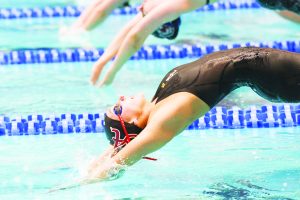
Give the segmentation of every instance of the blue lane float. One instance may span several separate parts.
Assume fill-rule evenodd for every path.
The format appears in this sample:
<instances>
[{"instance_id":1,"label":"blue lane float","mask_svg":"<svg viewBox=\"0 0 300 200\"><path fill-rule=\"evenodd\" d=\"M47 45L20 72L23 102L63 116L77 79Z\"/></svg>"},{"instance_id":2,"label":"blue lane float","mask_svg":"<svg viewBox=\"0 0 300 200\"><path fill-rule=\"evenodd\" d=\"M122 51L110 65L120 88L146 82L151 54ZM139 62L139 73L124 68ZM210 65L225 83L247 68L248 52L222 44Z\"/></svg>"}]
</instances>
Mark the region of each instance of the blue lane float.
<instances>
[{"instance_id":1,"label":"blue lane float","mask_svg":"<svg viewBox=\"0 0 300 200\"><path fill-rule=\"evenodd\" d=\"M195 44L193 45L186 44L180 45L154 45L144 46L137 52L131 57L131 60L138 60L142 59L146 60L157 59L172 59L189 58L198 57L218 51L230 49L234 48L255 46L258 47L267 47L300 53L300 41L275 41L271 42L252 42L228 44L210 45ZM104 53L104 49L100 48L88 49L81 48L65 49L59 49L45 48L43 49L25 49L9 51L0 51L0 65L21 64L48 63L75 62L80 62L95 61Z\"/></svg>"},{"instance_id":2,"label":"blue lane float","mask_svg":"<svg viewBox=\"0 0 300 200\"><path fill-rule=\"evenodd\" d=\"M230 129L253 128L287 127L291 127L300 126L300 104L283 104L278 106L272 105L254 106L244 109L237 107L228 108L222 107L215 107L202 117L194 121L191 125L187 127L187 130L214 129ZM42 115L38 114L25 116L27 117L19 116L11 119L7 116L0 116L0 136L11 136L34 135L68 134L77 133L102 133L104 130L103 126L104 124L104 114L100 113L92 114L88 113L80 114L74 114L69 113L57 115L53 114L49 115Z\"/></svg>"},{"instance_id":3,"label":"blue lane float","mask_svg":"<svg viewBox=\"0 0 300 200\"><path fill-rule=\"evenodd\" d=\"M0 19L10 19L31 18L44 18L67 17L78 17L84 9L83 7L73 6L54 6L56 7L34 8L4 8L0 9ZM253 9L260 8L260 5L255 1L249 0L245 1L223 1L208 5L196 10L196 12L211 11L219 10L242 9ZM115 9L112 14L115 15L133 15L139 12L137 5L133 7L128 7Z\"/></svg>"}]
</instances>

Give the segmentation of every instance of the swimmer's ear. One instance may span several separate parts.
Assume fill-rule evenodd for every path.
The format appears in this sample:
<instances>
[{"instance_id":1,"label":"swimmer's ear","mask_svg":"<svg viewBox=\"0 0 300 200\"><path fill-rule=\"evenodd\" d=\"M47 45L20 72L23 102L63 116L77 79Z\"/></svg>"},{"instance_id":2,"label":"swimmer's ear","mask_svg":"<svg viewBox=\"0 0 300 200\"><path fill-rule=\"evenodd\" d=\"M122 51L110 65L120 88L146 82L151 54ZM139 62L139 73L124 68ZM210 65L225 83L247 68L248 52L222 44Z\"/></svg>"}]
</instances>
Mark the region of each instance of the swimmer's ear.
<instances>
[{"instance_id":1,"label":"swimmer's ear","mask_svg":"<svg viewBox=\"0 0 300 200\"><path fill-rule=\"evenodd\" d=\"M141 115L143 116L140 116L134 119L131 123L140 128L143 129L146 127L147 123L147 117L145 115Z\"/></svg>"},{"instance_id":2,"label":"swimmer's ear","mask_svg":"<svg viewBox=\"0 0 300 200\"><path fill-rule=\"evenodd\" d=\"M131 124L136 125L138 124L138 118L134 118L131 123Z\"/></svg>"}]
</instances>

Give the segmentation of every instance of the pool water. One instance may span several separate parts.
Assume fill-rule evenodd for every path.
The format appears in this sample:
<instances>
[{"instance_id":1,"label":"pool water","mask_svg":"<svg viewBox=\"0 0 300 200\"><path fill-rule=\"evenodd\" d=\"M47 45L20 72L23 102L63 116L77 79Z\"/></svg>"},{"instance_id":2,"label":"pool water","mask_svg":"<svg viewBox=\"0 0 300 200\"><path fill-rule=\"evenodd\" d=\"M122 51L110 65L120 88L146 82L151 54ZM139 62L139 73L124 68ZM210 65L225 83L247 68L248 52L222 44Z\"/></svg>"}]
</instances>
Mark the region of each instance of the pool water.
<instances>
[{"instance_id":1,"label":"pool water","mask_svg":"<svg viewBox=\"0 0 300 200\"><path fill-rule=\"evenodd\" d=\"M11 7L18 8L28 8L37 7L56 6L66 6L71 5L82 6L86 6L94 0L45 0L41 1L29 0L23 1L25 0L0 0L1 9L2 8L13 8ZM132 6L133 5L140 4L141 0L130 0Z\"/></svg>"},{"instance_id":2,"label":"pool water","mask_svg":"<svg viewBox=\"0 0 300 200\"><path fill-rule=\"evenodd\" d=\"M147 39L145 44L176 44L187 43L192 44L196 43L207 44L216 44L250 42L259 42L272 41L295 40L299 39L300 27L298 24L288 21L278 16L275 12L264 9L241 9L237 10L223 10L212 12L193 12L182 16L182 24L180 29L180 33L176 40L162 40L151 36ZM54 48L79 47L106 47L126 21L129 21L133 16L112 16L94 30L80 35L73 35L65 37L59 35L59 29L72 23L77 18L47 18L31 19L1 20L0 27L0 43L0 49L37 48L50 47Z\"/></svg>"},{"instance_id":3,"label":"pool water","mask_svg":"<svg viewBox=\"0 0 300 200\"><path fill-rule=\"evenodd\" d=\"M69 4L77 4L75 3L80 1L70 0L45 0L41 1L29 0L24 1L22 0L0 0L1 9L2 8L24 8L41 7L50 6L54 6L58 5L61 6Z\"/></svg>"},{"instance_id":4,"label":"pool water","mask_svg":"<svg viewBox=\"0 0 300 200\"><path fill-rule=\"evenodd\" d=\"M68 190L46 193L51 189L63 185L69 184L81 176L83 171L90 160L100 154L108 145L104 134L83 134L7 137L2 137L0 141L0 162L0 199L218 199L222 200L231 199L238 200L242 199L295 200L300 198L300 172L299 168L300 162L300 141L299 128L278 128L272 129L213 130L197 131L185 131L166 146L151 156L158 158L157 162L142 160L128 169L122 177L114 181L102 182Z\"/></svg>"}]
</instances>

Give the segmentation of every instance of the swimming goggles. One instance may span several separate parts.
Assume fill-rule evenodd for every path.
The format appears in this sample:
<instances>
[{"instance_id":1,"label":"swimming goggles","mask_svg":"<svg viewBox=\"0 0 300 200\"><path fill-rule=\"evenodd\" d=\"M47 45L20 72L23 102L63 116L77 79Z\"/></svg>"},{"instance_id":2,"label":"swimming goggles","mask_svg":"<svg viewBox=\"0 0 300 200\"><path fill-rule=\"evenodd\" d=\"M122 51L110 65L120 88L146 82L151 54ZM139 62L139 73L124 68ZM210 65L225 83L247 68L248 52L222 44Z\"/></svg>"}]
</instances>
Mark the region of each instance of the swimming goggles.
<instances>
[{"instance_id":1,"label":"swimming goggles","mask_svg":"<svg viewBox=\"0 0 300 200\"><path fill-rule=\"evenodd\" d=\"M127 131L123 118L121 117L122 111L122 106L118 104L116 104L113 109L115 116L116 114L119 119L123 130L125 134L125 139L126 143L129 143L131 140ZM148 157L145 156L141 158L151 160L155 161L157 160L156 158Z\"/></svg>"}]
</instances>

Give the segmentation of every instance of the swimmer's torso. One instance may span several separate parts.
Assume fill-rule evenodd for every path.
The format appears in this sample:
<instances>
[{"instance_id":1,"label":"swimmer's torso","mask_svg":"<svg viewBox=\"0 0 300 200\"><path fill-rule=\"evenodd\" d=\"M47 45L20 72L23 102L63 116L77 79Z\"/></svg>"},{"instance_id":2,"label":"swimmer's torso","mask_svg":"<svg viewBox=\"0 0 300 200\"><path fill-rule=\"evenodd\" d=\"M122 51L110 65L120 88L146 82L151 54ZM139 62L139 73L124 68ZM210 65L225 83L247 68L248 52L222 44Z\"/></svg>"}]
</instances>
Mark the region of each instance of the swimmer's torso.
<instances>
[{"instance_id":1,"label":"swimmer's torso","mask_svg":"<svg viewBox=\"0 0 300 200\"><path fill-rule=\"evenodd\" d=\"M247 48L241 48L213 53L191 63L186 64L173 69L165 76L155 94L153 100L157 98L157 102L175 93L182 92L188 92L197 96L211 107L215 105L233 90L241 86L249 86L261 96L271 101L283 101L296 102L300 100L300 94L295 96L294 91L300 88L300 59L300 55L295 53L266 48L260 48L251 47Z\"/></svg>"}]
</instances>

